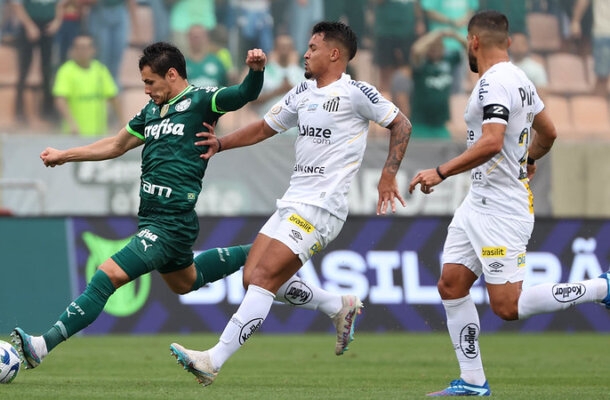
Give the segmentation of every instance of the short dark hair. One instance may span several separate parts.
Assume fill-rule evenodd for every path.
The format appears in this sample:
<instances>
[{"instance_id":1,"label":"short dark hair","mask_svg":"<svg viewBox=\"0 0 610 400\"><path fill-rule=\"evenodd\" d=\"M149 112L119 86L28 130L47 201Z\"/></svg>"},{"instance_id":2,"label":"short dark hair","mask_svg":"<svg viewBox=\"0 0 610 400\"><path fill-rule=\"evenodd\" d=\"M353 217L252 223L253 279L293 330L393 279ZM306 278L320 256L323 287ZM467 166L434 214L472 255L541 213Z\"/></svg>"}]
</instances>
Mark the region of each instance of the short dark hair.
<instances>
[{"instance_id":1,"label":"short dark hair","mask_svg":"<svg viewBox=\"0 0 610 400\"><path fill-rule=\"evenodd\" d=\"M315 25L312 30L312 35L323 33L325 41L334 40L339 42L348 52L349 60L353 59L357 51L357 36L349 26L341 22L336 22L322 21Z\"/></svg>"},{"instance_id":2,"label":"short dark hair","mask_svg":"<svg viewBox=\"0 0 610 400\"><path fill-rule=\"evenodd\" d=\"M149 66L152 72L164 77L170 68L174 68L182 78L187 79L186 64L184 56L176 46L166 42L156 42L144 48L143 53L139 60L139 69L142 70L144 66Z\"/></svg>"},{"instance_id":3,"label":"short dark hair","mask_svg":"<svg viewBox=\"0 0 610 400\"><path fill-rule=\"evenodd\" d=\"M480 11L473 15L469 22L468 27L469 33L472 28L477 28L496 32L501 33L506 33L508 36L509 28L509 22L506 16L499 12L491 10L483 10L485 11Z\"/></svg>"}]
</instances>

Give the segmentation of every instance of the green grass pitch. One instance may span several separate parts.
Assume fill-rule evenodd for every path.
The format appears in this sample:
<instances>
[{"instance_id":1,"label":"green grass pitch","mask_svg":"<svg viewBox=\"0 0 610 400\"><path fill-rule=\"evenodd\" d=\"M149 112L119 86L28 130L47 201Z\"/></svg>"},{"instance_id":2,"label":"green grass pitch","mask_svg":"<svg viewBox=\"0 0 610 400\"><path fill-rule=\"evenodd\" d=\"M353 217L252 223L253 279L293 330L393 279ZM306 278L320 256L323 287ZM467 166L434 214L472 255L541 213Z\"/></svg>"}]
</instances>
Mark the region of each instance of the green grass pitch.
<instances>
[{"instance_id":1,"label":"green grass pitch","mask_svg":"<svg viewBox=\"0 0 610 400\"><path fill-rule=\"evenodd\" d=\"M22 369L13 383L0 386L0 399L147 399L228 399L232 400L247 399L347 399L424 399L427 392L440 390L458 375L457 363L447 334L358 333L348 352L339 357L334 355L334 338L331 334L275 335L259 333L227 362L213 385L205 388L199 386L192 375L181 369L169 352L169 343L175 341L192 348L204 349L214 344L219 336L215 334L126 336L120 335L75 337L60 346L35 370ZM529 334L512 333L483 335L480 339L485 366L493 397L497 399L595 399L610 398L610 381L608 377L609 339L607 334Z\"/></svg>"}]
</instances>

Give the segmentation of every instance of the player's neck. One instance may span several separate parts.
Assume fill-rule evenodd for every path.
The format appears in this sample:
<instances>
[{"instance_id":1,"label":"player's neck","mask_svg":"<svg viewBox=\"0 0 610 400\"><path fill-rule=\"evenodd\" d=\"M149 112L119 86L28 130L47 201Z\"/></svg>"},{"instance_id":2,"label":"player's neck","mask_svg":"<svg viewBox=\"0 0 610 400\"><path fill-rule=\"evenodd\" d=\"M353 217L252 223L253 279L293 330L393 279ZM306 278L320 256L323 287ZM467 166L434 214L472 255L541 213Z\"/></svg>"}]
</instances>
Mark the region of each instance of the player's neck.
<instances>
[{"instance_id":1,"label":"player's neck","mask_svg":"<svg viewBox=\"0 0 610 400\"><path fill-rule=\"evenodd\" d=\"M318 88L322 88L331 84L337 81L342 78L341 77L344 71L331 71L329 70L324 74L320 76L316 77L316 84Z\"/></svg>"},{"instance_id":2,"label":"player's neck","mask_svg":"<svg viewBox=\"0 0 610 400\"><path fill-rule=\"evenodd\" d=\"M488 70L496 64L510 61L510 57L506 51L493 50L488 52L482 57L477 60L478 72L480 78L487 70Z\"/></svg>"}]
</instances>

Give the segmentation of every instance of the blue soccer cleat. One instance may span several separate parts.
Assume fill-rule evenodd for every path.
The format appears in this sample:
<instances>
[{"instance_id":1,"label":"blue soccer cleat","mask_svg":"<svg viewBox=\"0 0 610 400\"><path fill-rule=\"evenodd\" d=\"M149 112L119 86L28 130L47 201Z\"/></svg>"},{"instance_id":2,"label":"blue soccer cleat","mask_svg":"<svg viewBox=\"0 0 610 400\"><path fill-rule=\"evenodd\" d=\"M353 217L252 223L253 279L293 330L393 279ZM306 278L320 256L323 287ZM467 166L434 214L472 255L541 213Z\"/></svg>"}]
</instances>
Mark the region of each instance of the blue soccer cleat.
<instances>
[{"instance_id":1,"label":"blue soccer cleat","mask_svg":"<svg viewBox=\"0 0 610 400\"><path fill-rule=\"evenodd\" d=\"M47 355L47 348L43 338L41 337L36 337L26 334L21 328L17 327L10 334L12 341L20 355L24 363L26 369L32 369L37 367L41 363L43 358Z\"/></svg>"},{"instance_id":2,"label":"blue soccer cleat","mask_svg":"<svg viewBox=\"0 0 610 400\"><path fill-rule=\"evenodd\" d=\"M491 391L487 381L481 386L471 384L467 383L461 379L456 379L451 382L448 388L438 392L428 393L427 396L433 397L456 396L491 396Z\"/></svg>"}]
</instances>

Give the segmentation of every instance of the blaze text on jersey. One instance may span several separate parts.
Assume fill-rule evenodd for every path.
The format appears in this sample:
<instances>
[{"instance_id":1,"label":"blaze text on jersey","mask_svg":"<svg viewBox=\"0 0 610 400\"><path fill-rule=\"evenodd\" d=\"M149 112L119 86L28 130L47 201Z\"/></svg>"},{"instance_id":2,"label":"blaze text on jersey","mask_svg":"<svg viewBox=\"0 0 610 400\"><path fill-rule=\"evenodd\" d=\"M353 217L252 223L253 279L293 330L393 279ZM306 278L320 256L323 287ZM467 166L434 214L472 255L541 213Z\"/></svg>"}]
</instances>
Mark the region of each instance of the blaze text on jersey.
<instances>
[{"instance_id":1,"label":"blaze text on jersey","mask_svg":"<svg viewBox=\"0 0 610 400\"><path fill-rule=\"evenodd\" d=\"M325 129L317 127L313 127L306 125L299 125L299 136L307 136L312 137L313 143L326 144L331 144L330 139L332 135L332 131L329 129Z\"/></svg>"}]
</instances>

